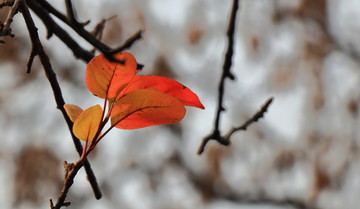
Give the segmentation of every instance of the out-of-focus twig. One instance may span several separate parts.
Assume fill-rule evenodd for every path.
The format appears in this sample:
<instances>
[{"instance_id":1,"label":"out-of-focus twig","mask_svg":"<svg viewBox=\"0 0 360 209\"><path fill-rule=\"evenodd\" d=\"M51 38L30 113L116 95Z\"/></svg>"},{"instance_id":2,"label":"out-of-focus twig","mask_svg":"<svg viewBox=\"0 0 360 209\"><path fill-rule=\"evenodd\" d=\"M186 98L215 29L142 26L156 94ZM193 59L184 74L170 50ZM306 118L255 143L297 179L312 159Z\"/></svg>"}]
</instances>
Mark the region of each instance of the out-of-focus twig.
<instances>
[{"instance_id":1,"label":"out-of-focus twig","mask_svg":"<svg viewBox=\"0 0 360 209\"><path fill-rule=\"evenodd\" d=\"M112 50L109 51L114 54L125 50L131 47L134 43L142 38L142 30L140 30L138 31L131 36L120 46Z\"/></svg>"},{"instance_id":2,"label":"out-of-focus twig","mask_svg":"<svg viewBox=\"0 0 360 209\"><path fill-rule=\"evenodd\" d=\"M113 16L109 18L104 18L100 21L98 22L94 28L90 33L99 40L101 41L102 39L103 34L105 27L106 23L111 20L115 18L117 16Z\"/></svg>"},{"instance_id":3,"label":"out-of-focus twig","mask_svg":"<svg viewBox=\"0 0 360 209\"><path fill-rule=\"evenodd\" d=\"M76 13L76 12L73 6L72 1L73 0L65 0L65 3L67 12L67 16L70 22L72 22L72 23L80 26L81 27L82 27L90 23L90 20L84 21L86 22L81 23L77 20Z\"/></svg>"}]
</instances>

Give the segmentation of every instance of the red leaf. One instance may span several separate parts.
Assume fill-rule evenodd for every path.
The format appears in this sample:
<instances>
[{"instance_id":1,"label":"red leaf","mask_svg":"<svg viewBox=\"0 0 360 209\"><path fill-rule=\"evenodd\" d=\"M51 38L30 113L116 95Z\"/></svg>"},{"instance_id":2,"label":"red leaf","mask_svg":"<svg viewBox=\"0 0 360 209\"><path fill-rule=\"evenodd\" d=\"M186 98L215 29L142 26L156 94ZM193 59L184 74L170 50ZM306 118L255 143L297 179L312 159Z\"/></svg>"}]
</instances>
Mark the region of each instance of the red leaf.
<instances>
[{"instance_id":1,"label":"red leaf","mask_svg":"<svg viewBox=\"0 0 360 209\"><path fill-rule=\"evenodd\" d=\"M124 61L124 64L114 62L110 62L104 55L99 55L95 57L88 63L86 71L86 75L85 79L87 88L96 96L102 98L113 99L117 97L120 92L131 80L135 76L137 67L136 59L129 53L125 52L122 52L115 54L115 58L119 60Z\"/></svg>"},{"instance_id":2,"label":"red leaf","mask_svg":"<svg viewBox=\"0 0 360 209\"><path fill-rule=\"evenodd\" d=\"M182 103L177 99L161 92L147 89L133 91L118 100L115 104L112 111L111 116L111 122L112 126L123 129L134 129L146 127L156 125L168 124L172 124L177 122L181 120L184 116L186 111Z\"/></svg>"},{"instance_id":3,"label":"red leaf","mask_svg":"<svg viewBox=\"0 0 360 209\"><path fill-rule=\"evenodd\" d=\"M132 80L119 96L119 98L133 91L141 89L149 89L159 91L176 98L181 101L183 105L190 106L198 107L199 108L204 109L204 107L201 103L197 95L190 90L190 89L174 80L164 77L160 76L146 75L140 76L135 76Z\"/></svg>"}]
</instances>

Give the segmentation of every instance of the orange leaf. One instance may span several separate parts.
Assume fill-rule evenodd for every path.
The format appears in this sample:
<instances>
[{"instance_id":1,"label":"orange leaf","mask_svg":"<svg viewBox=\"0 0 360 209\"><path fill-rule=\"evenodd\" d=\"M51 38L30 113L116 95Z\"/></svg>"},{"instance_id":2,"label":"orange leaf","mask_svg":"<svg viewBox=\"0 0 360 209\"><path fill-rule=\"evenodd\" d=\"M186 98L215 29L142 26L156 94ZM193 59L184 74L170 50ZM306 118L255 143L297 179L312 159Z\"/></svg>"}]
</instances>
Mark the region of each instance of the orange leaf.
<instances>
[{"instance_id":1,"label":"orange leaf","mask_svg":"<svg viewBox=\"0 0 360 209\"><path fill-rule=\"evenodd\" d=\"M75 105L69 104L64 104L64 106L63 106L67 114L72 122L74 122L79 115L83 112L83 109Z\"/></svg>"},{"instance_id":2,"label":"orange leaf","mask_svg":"<svg viewBox=\"0 0 360 209\"><path fill-rule=\"evenodd\" d=\"M124 64L114 62L110 62L104 55L99 55L95 57L89 62L87 66L85 79L87 88L96 96L101 98L112 99L117 97L120 92L131 80L135 76L137 67L136 59L129 53L125 52L121 52L114 55L115 58L119 60L124 61Z\"/></svg>"},{"instance_id":3,"label":"orange leaf","mask_svg":"<svg viewBox=\"0 0 360 209\"><path fill-rule=\"evenodd\" d=\"M134 129L146 127L156 125L168 124L172 124L177 122L181 120L184 116L186 111L182 103L177 99L173 97L158 91L150 90L138 90L131 92L126 95L118 100L113 107L111 121L112 126L123 129Z\"/></svg>"},{"instance_id":4,"label":"orange leaf","mask_svg":"<svg viewBox=\"0 0 360 209\"><path fill-rule=\"evenodd\" d=\"M95 135L98 130L102 114L102 109L100 105L96 105L91 107L90 107L81 113L77 118L74 123L73 128L73 132L76 137L81 140L85 140L92 141L95 136Z\"/></svg>"},{"instance_id":5,"label":"orange leaf","mask_svg":"<svg viewBox=\"0 0 360 209\"><path fill-rule=\"evenodd\" d=\"M188 88L180 83L179 83L174 80L164 77L160 76L146 75L140 76L135 76L129 84L124 90L118 98L131 92L140 89L149 89L159 91L171 96L175 97L181 101L183 105L188 106L192 106L204 109L204 107L201 103L197 95Z\"/></svg>"}]
</instances>

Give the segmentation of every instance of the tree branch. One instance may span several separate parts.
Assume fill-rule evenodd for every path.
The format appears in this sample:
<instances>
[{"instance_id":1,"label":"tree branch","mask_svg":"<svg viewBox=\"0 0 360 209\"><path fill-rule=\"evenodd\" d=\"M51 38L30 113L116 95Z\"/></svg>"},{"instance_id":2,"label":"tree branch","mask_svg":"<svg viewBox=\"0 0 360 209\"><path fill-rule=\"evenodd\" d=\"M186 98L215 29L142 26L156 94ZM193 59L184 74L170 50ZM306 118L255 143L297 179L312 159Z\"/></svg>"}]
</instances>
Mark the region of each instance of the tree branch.
<instances>
[{"instance_id":1,"label":"tree branch","mask_svg":"<svg viewBox=\"0 0 360 209\"><path fill-rule=\"evenodd\" d=\"M227 32L228 46L225 56L222 73L220 81L218 88L218 107L216 112L216 116L214 126L212 133L205 137L202 142L198 150L199 155L203 153L205 148L207 144L210 140L215 140L219 143L226 146L230 145L230 138L234 132L241 130L246 130L247 127L258 120L258 119L263 117L263 115L267 110L268 106L272 103L273 98L269 98L258 112L241 126L233 129L228 132L225 136L222 136L220 128L219 129L222 114L225 110L223 103L224 97L225 87L225 83L226 77L234 81L235 77L231 71L233 52L234 54L234 41L235 29L236 17L239 5L239 0L234 0L233 3Z\"/></svg>"},{"instance_id":2,"label":"tree branch","mask_svg":"<svg viewBox=\"0 0 360 209\"><path fill-rule=\"evenodd\" d=\"M70 27L80 36L90 44L100 51L109 60L114 62L123 63L123 60L117 60L113 55L118 52L119 49L125 49L132 45L135 41L141 39L141 31L137 33L134 37L131 42L126 42L112 50L109 46L97 39L95 35L91 33L84 29L84 25L87 23L82 24L77 21L73 19L74 12L73 8L70 9L68 8L68 12L70 15L70 17L65 16L45 0L40 0L36 1L29 1L29 7L36 12L48 28L48 31L53 32L71 49L72 49L76 57L82 57L76 52L80 52L76 48L79 47L76 42L70 40L67 34L56 22L52 20L50 15L48 13L52 14ZM86 52L85 56L92 53L85 50L81 50L82 54ZM93 54L90 59L88 55L84 60L88 63L93 56ZM72 7L71 2L67 7ZM71 41L71 44L68 43Z\"/></svg>"},{"instance_id":3,"label":"tree branch","mask_svg":"<svg viewBox=\"0 0 360 209\"><path fill-rule=\"evenodd\" d=\"M91 52L84 49L63 29L56 23L53 19L41 6L37 1L29 1L28 4L29 6L35 13L43 22L46 27L47 27L48 35L47 37L49 38L54 34L71 50L76 58L79 58L85 61L85 62L89 62L93 57L94 56Z\"/></svg>"},{"instance_id":4,"label":"tree branch","mask_svg":"<svg viewBox=\"0 0 360 209\"><path fill-rule=\"evenodd\" d=\"M230 71L232 63L232 59L233 53L235 28L236 16L239 5L239 0L233 0L232 10L231 12L229 24L227 32L228 46L225 56L224 64L223 65L223 69L218 88L218 104L214 126L212 133L207 137L204 138L202 143L199 149L198 154L202 153L208 141L212 139L217 140L220 144L227 145L224 141L221 140L221 132L219 128L222 112L226 110L223 105L223 101L225 89L225 79L228 78L234 81L235 77Z\"/></svg>"},{"instance_id":5,"label":"tree branch","mask_svg":"<svg viewBox=\"0 0 360 209\"><path fill-rule=\"evenodd\" d=\"M65 110L63 106L65 103L62 94L61 89L57 81L56 75L53 70L50 62L48 57L45 52L40 41L35 24L32 18L25 1L22 1L21 6L21 11L25 20L26 24L33 47L31 56L38 55L43 66L46 75L49 81L53 91L57 106L57 107L62 113L65 119L70 130L72 129L72 123ZM100 199L102 195L97 183L95 176L92 170L89 162L86 159L84 162L84 166L89 179L89 181L92 187L96 198ZM82 146L79 140L72 134L73 141L78 152L80 156L82 152Z\"/></svg>"},{"instance_id":6,"label":"tree branch","mask_svg":"<svg viewBox=\"0 0 360 209\"><path fill-rule=\"evenodd\" d=\"M65 202L68 192L74 181L74 179L77 173L83 165L82 163L74 164L70 163L70 164L65 161L64 164L65 173L65 177L63 187L55 205L54 204L51 198L50 201L50 208L53 209L59 209L64 206L66 207L70 205L72 203L68 202Z\"/></svg>"},{"instance_id":7,"label":"tree branch","mask_svg":"<svg viewBox=\"0 0 360 209\"><path fill-rule=\"evenodd\" d=\"M260 119L264 117L265 112L267 112L268 108L272 102L273 101L273 97L269 98L268 98L258 111L242 125L241 126L232 128L224 137L224 140L230 141L230 137L236 132L241 130L245 131L251 124L256 122Z\"/></svg>"},{"instance_id":8,"label":"tree branch","mask_svg":"<svg viewBox=\"0 0 360 209\"><path fill-rule=\"evenodd\" d=\"M274 99L271 97L272 98L268 98L258 111L250 118L243 124L241 126L232 128L227 134L223 136L218 132L218 135L217 135L213 133L204 138L198 150L199 155L203 153L206 145L210 140L216 140L221 144L227 146L231 144L230 138L235 132L243 130L244 131L253 123L257 122L260 119L264 117L265 112L267 112L268 108Z\"/></svg>"}]
</instances>

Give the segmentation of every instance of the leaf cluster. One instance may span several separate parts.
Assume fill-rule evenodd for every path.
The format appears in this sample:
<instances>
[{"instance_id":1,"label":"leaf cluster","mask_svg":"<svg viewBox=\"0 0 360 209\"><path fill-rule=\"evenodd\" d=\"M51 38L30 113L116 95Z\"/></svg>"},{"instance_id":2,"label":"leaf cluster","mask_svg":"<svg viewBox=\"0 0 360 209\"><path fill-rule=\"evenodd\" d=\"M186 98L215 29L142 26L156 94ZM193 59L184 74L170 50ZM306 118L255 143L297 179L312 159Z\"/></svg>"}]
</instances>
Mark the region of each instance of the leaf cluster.
<instances>
[{"instance_id":1,"label":"leaf cluster","mask_svg":"<svg viewBox=\"0 0 360 209\"><path fill-rule=\"evenodd\" d=\"M100 98L104 99L103 108L98 104L90 107L84 110L76 105L69 104L65 104L64 107L69 117L74 123L72 131L77 138L85 142L83 153L79 161L82 161L95 147L100 140L114 127L121 129L135 129L158 125L171 124L179 122L185 116L186 110L184 106L191 106L204 109L197 95L185 86L171 79L162 76L146 75L136 75L137 71L137 62L134 56L127 52L119 52L114 55L114 58L119 61L111 61L103 55L99 55L93 58L87 65L85 79L87 87L92 94ZM110 126L105 130L105 126L110 120Z\"/></svg>"}]
</instances>

